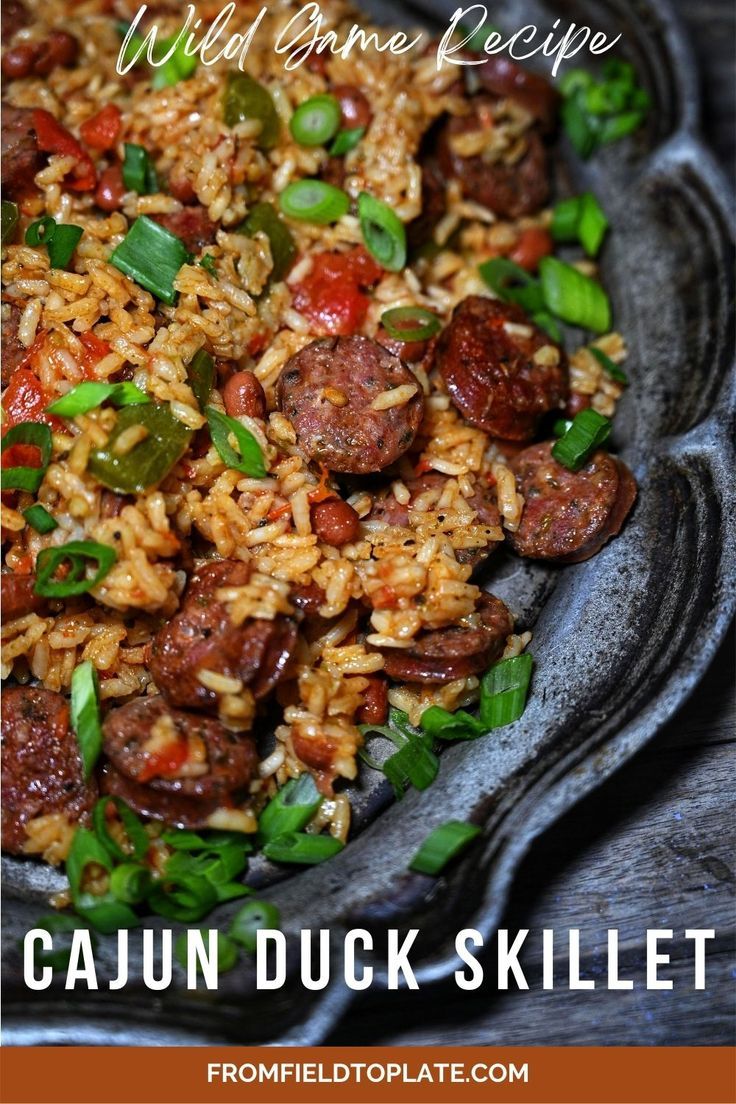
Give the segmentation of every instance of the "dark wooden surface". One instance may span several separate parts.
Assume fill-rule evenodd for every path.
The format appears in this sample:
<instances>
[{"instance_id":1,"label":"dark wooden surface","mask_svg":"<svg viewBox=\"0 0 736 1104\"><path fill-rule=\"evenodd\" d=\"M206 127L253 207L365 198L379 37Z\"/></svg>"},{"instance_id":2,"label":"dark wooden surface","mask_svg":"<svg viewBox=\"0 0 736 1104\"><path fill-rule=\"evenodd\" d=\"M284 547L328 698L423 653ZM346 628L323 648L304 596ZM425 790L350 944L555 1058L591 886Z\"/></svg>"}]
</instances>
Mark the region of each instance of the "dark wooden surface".
<instances>
[{"instance_id":1,"label":"dark wooden surface","mask_svg":"<svg viewBox=\"0 0 736 1104\"><path fill-rule=\"evenodd\" d=\"M734 750L736 722L734 699L734 637L733 632L690 701L659 736L600 790L578 806L540 840L520 868L503 925L510 930L581 929L582 975L605 985L606 929L617 928L620 932L622 975L636 980L632 992L541 990L538 943L522 959L531 990L496 994L492 978L476 993L464 993L451 984L424 988L417 993L383 994L358 1001L328 1041L340 1045L512 1044L583 1045L706 1045L734 1043L736 948L734 937ZM705 109L704 131L733 180L735 139L734 72L735 13L731 0L677 0L701 63ZM674 981L673 990L649 991L644 988L645 933L647 928L673 929L670 966L660 972ZM706 991L692 989L692 956L683 934L688 928L713 928L719 934L706 959ZM564 945L556 957L555 976L564 981L568 967Z\"/></svg>"}]
</instances>

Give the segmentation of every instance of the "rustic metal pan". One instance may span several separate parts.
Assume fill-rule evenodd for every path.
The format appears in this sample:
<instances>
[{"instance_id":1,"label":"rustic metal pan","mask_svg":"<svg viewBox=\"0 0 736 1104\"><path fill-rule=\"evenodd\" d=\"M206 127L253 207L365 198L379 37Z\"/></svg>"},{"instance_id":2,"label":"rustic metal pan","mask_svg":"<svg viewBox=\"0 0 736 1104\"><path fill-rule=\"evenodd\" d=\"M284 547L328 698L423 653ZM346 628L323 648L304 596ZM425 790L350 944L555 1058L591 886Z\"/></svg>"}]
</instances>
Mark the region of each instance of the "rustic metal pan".
<instances>
[{"instance_id":1,"label":"rustic metal pan","mask_svg":"<svg viewBox=\"0 0 736 1104\"><path fill-rule=\"evenodd\" d=\"M615 443L637 476L641 494L622 535L590 562L553 571L510 559L496 564L488 583L534 631L535 678L527 711L518 723L484 739L447 749L433 789L392 804L382 777L367 770L355 792L356 834L346 851L324 866L289 875L258 860L250 877L278 904L289 931L330 927L335 937L335 977L321 994L306 993L292 970L284 990L256 994L251 965L225 976L219 994L192 995L179 985L159 996L131 985L121 994L30 993L22 986L18 941L46 906L46 895L60 884L58 874L29 862L4 860L5 1043L142 1044L241 1042L318 1043L331 1028L352 996L340 981L337 947L341 930L360 925L380 933L387 926L416 926L423 932L414 959L419 983L446 977L456 965L451 948L455 931L469 925L489 936L500 919L514 870L536 836L643 746L682 703L704 672L734 613L734 511L733 232L724 180L699 138L697 74L682 30L664 0L549 0L516 0L491 7L494 24L511 31L528 22L549 27L556 16L624 35L617 52L633 60L654 101L647 129L632 139L601 151L587 167L563 152L563 174L572 188L593 188L615 228L602 256L603 278L612 295L617 325L629 341L631 385L619 406ZM484 826L483 836L465 860L440 882L406 872L408 860L429 829L448 818L473 819ZM403 5L378 1L365 5L381 17L446 26L456 2ZM99 963L112 969L111 941L105 941ZM384 984L379 953L375 985Z\"/></svg>"}]
</instances>

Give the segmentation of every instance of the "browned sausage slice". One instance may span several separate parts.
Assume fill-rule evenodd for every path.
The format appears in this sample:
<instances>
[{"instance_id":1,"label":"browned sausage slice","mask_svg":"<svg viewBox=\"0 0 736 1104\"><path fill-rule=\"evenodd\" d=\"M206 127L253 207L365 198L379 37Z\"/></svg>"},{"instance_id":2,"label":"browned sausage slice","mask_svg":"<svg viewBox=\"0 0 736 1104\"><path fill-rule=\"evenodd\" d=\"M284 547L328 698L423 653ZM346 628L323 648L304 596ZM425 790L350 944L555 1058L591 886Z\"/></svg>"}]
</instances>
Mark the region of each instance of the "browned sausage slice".
<instances>
[{"instance_id":1,"label":"browned sausage slice","mask_svg":"<svg viewBox=\"0 0 736 1104\"><path fill-rule=\"evenodd\" d=\"M27 838L25 826L31 819L54 813L64 813L71 823L87 820L96 797L96 785L85 781L76 737L70 727L68 703L60 694L38 687L25 686L7 689L2 696L2 848L7 851L20 853Z\"/></svg>"},{"instance_id":2,"label":"browned sausage slice","mask_svg":"<svg viewBox=\"0 0 736 1104\"><path fill-rule=\"evenodd\" d=\"M15 370L21 365L28 355L28 351L21 342L18 335L18 329L21 316L21 308L12 300L3 300L1 309L2 359L2 367L1 378L3 386L7 386Z\"/></svg>"},{"instance_id":3,"label":"browned sausage slice","mask_svg":"<svg viewBox=\"0 0 736 1104\"><path fill-rule=\"evenodd\" d=\"M150 785L153 789L195 797L218 798L249 783L256 766L257 756L253 738L230 731L212 717L190 713L169 707L160 695L150 698L139 698L111 711L105 719L103 727L105 752L117 770L133 781Z\"/></svg>"},{"instance_id":4,"label":"browned sausage slice","mask_svg":"<svg viewBox=\"0 0 736 1104\"><path fill-rule=\"evenodd\" d=\"M293 423L300 445L308 456L334 471L364 474L381 470L397 460L412 444L422 418L424 403L422 392L416 378L400 359L371 339L360 336L317 339L288 360L279 380L278 397L281 410ZM404 387L395 406L383 405L391 402L390 392Z\"/></svg>"},{"instance_id":5,"label":"browned sausage slice","mask_svg":"<svg viewBox=\"0 0 736 1104\"><path fill-rule=\"evenodd\" d=\"M516 533L507 534L517 553L529 558L554 560L569 563L580 562L593 556L608 540L619 532L636 498L637 490L635 481L627 466L604 451L597 451L579 471L573 472L558 463L551 455L552 442L542 442L521 452L510 464L516 475L518 489L525 499L520 526Z\"/></svg>"},{"instance_id":6,"label":"browned sausage slice","mask_svg":"<svg viewBox=\"0 0 736 1104\"><path fill-rule=\"evenodd\" d=\"M187 249L194 253L198 252L205 246L214 242L217 226L210 219L205 208L199 205L185 206L182 210L168 214L162 214L152 215L153 219L183 241Z\"/></svg>"},{"instance_id":7,"label":"browned sausage slice","mask_svg":"<svg viewBox=\"0 0 736 1104\"><path fill-rule=\"evenodd\" d=\"M36 191L33 177L43 165L43 157L38 147L33 122L33 110L29 108L20 108L4 103L2 110L2 119L0 128L2 161L1 180L4 198L14 200Z\"/></svg>"},{"instance_id":8,"label":"browned sausage slice","mask_svg":"<svg viewBox=\"0 0 736 1104\"><path fill-rule=\"evenodd\" d=\"M559 94L546 78L523 68L509 58L502 55L491 55L475 71L482 88L498 97L512 99L532 115L544 133L548 133L554 129L560 100Z\"/></svg>"},{"instance_id":9,"label":"browned sausage slice","mask_svg":"<svg viewBox=\"0 0 736 1104\"><path fill-rule=\"evenodd\" d=\"M437 345L436 362L453 402L469 422L496 437L511 440L530 440L534 435L538 422L545 413L564 405L568 389L567 360L564 351L548 334L533 324L520 307L480 296L470 296L457 306Z\"/></svg>"},{"instance_id":10,"label":"browned sausage slice","mask_svg":"<svg viewBox=\"0 0 736 1104\"><path fill-rule=\"evenodd\" d=\"M482 592L478 605L478 623L475 627L455 626L426 633L409 649L381 649L384 656L384 672L391 678L403 682L439 684L481 673L503 653L507 636L513 631L513 620L504 603L492 595Z\"/></svg>"},{"instance_id":11,"label":"browned sausage slice","mask_svg":"<svg viewBox=\"0 0 736 1104\"><path fill-rule=\"evenodd\" d=\"M110 763L105 763L100 775L100 789L103 794L120 797L140 816L164 822L168 826L193 829L208 827L209 818L221 807L231 807L232 801L229 797L221 800L197 798L155 790L149 786L134 782L118 772Z\"/></svg>"},{"instance_id":12,"label":"browned sausage slice","mask_svg":"<svg viewBox=\"0 0 736 1104\"><path fill-rule=\"evenodd\" d=\"M238 679L251 689L256 698L264 697L283 676L294 649L297 632L296 623L290 618L278 617L273 620L250 620L237 627L231 622L226 607L216 599L215 593L220 587L244 586L250 577L250 566L240 561L226 560L206 564L192 577L180 612L156 634L151 645L150 669L157 686L170 704L183 708L214 708L218 701L218 693L202 684L198 676L204 670Z\"/></svg>"},{"instance_id":13,"label":"browned sausage slice","mask_svg":"<svg viewBox=\"0 0 736 1104\"><path fill-rule=\"evenodd\" d=\"M39 612L45 608L45 599L33 592L36 580L35 575L18 575L3 571L0 575L0 596L2 611L2 616L5 621L11 621L33 612Z\"/></svg>"}]
</instances>

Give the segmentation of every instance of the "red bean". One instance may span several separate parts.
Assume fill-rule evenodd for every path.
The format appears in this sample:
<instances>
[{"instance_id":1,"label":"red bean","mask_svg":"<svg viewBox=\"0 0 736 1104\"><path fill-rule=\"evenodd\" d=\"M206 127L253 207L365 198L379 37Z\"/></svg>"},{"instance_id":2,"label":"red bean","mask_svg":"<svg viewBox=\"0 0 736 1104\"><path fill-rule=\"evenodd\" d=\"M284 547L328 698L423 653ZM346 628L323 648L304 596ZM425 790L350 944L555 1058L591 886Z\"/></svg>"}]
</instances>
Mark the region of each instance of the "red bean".
<instances>
[{"instance_id":1,"label":"red bean","mask_svg":"<svg viewBox=\"0 0 736 1104\"><path fill-rule=\"evenodd\" d=\"M73 35L65 31L53 31L45 41L41 43L34 66L34 74L39 75L48 75L56 66L72 67L76 62L79 50L79 43Z\"/></svg>"},{"instance_id":2,"label":"red bean","mask_svg":"<svg viewBox=\"0 0 736 1104\"><path fill-rule=\"evenodd\" d=\"M565 408L565 413L568 418L574 418L576 414L590 407L591 403L591 396L589 395L573 391L571 391Z\"/></svg>"},{"instance_id":3,"label":"red bean","mask_svg":"<svg viewBox=\"0 0 736 1104\"><path fill-rule=\"evenodd\" d=\"M223 400L227 414L234 417L245 415L255 418L264 419L266 414L266 401L263 389L259 381L252 372L244 370L237 372L226 381L223 390Z\"/></svg>"},{"instance_id":4,"label":"red bean","mask_svg":"<svg viewBox=\"0 0 736 1104\"><path fill-rule=\"evenodd\" d=\"M1 67L2 75L8 80L12 80L24 78L32 73L37 54L37 48L29 43L21 43L9 49L3 54Z\"/></svg>"},{"instance_id":5,"label":"red bean","mask_svg":"<svg viewBox=\"0 0 736 1104\"><path fill-rule=\"evenodd\" d=\"M509 259L528 271L535 271L538 267L540 260L553 252L553 243L550 235L547 230L541 227L531 227L522 231L518 241L509 255Z\"/></svg>"},{"instance_id":6,"label":"red bean","mask_svg":"<svg viewBox=\"0 0 736 1104\"><path fill-rule=\"evenodd\" d=\"M383 725L386 721L388 713L388 684L385 678L379 677L369 677L367 687L363 693L363 702L357 713L357 721L361 724Z\"/></svg>"},{"instance_id":7,"label":"red bean","mask_svg":"<svg viewBox=\"0 0 736 1104\"><path fill-rule=\"evenodd\" d=\"M328 544L337 547L355 540L359 532L359 518L357 513L348 503L341 499L329 499L312 507L311 518L313 528L319 539Z\"/></svg>"},{"instance_id":8,"label":"red bean","mask_svg":"<svg viewBox=\"0 0 736 1104\"><path fill-rule=\"evenodd\" d=\"M344 129L353 129L359 127L368 127L373 117L369 101L361 90L353 85L343 84L332 87L332 93L339 101L342 114L341 124Z\"/></svg>"},{"instance_id":9,"label":"red bean","mask_svg":"<svg viewBox=\"0 0 736 1104\"><path fill-rule=\"evenodd\" d=\"M122 168L118 165L113 165L103 171L99 178L94 198L97 205L106 212L111 212L120 209L126 190L122 175Z\"/></svg>"}]
</instances>

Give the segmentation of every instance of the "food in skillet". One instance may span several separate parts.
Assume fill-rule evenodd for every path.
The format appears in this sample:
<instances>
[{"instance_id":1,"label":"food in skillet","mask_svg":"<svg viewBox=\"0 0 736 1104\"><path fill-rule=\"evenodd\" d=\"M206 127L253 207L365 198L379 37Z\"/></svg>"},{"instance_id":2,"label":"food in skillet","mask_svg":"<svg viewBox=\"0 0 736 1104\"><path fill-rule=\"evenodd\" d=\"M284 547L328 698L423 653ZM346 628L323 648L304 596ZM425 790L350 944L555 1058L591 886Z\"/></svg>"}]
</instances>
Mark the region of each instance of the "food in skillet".
<instances>
[{"instance_id":1,"label":"food in skillet","mask_svg":"<svg viewBox=\"0 0 736 1104\"><path fill-rule=\"evenodd\" d=\"M332 855L347 839L350 807L342 783L355 777L363 738L382 731L398 748L382 766L397 791L431 783L438 767L433 742L460 724L473 736L520 715L530 678L529 632L515 634L513 612L493 593L492 556L502 544L521 556L563 564L587 559L620 531L637 493L630 470L602 447L625 379L619 365L626 353L590 258L570 265L552 257L554 240L580 241L594 258L608 224L593 196L573 197L550 211L550 151L560 97L545 80L497 57L479 67L471 94L453 68L437 73L432 55L315 57L286 77L270 44L296 8L271 11L248 57L248 74L198 67L181 55L155 71L141 60L124 79L114 76L124 5L24 1L4 6L3 192L3 678L3 849L57 863L71 855L71 901L95 923L95 898L123 909L144 899L162 914L190 920L239 890L231 867L227 893L202 892L187 913L174 898L174 857L208 848L243 855L253 833L274 860L310 863ZM565 352L560 321L597 333L591 344ZM176 34L176 15L153 5L163 35ZM120 861L138 867L137 893L117 875Z\"/></svg>"}]
</instances>

